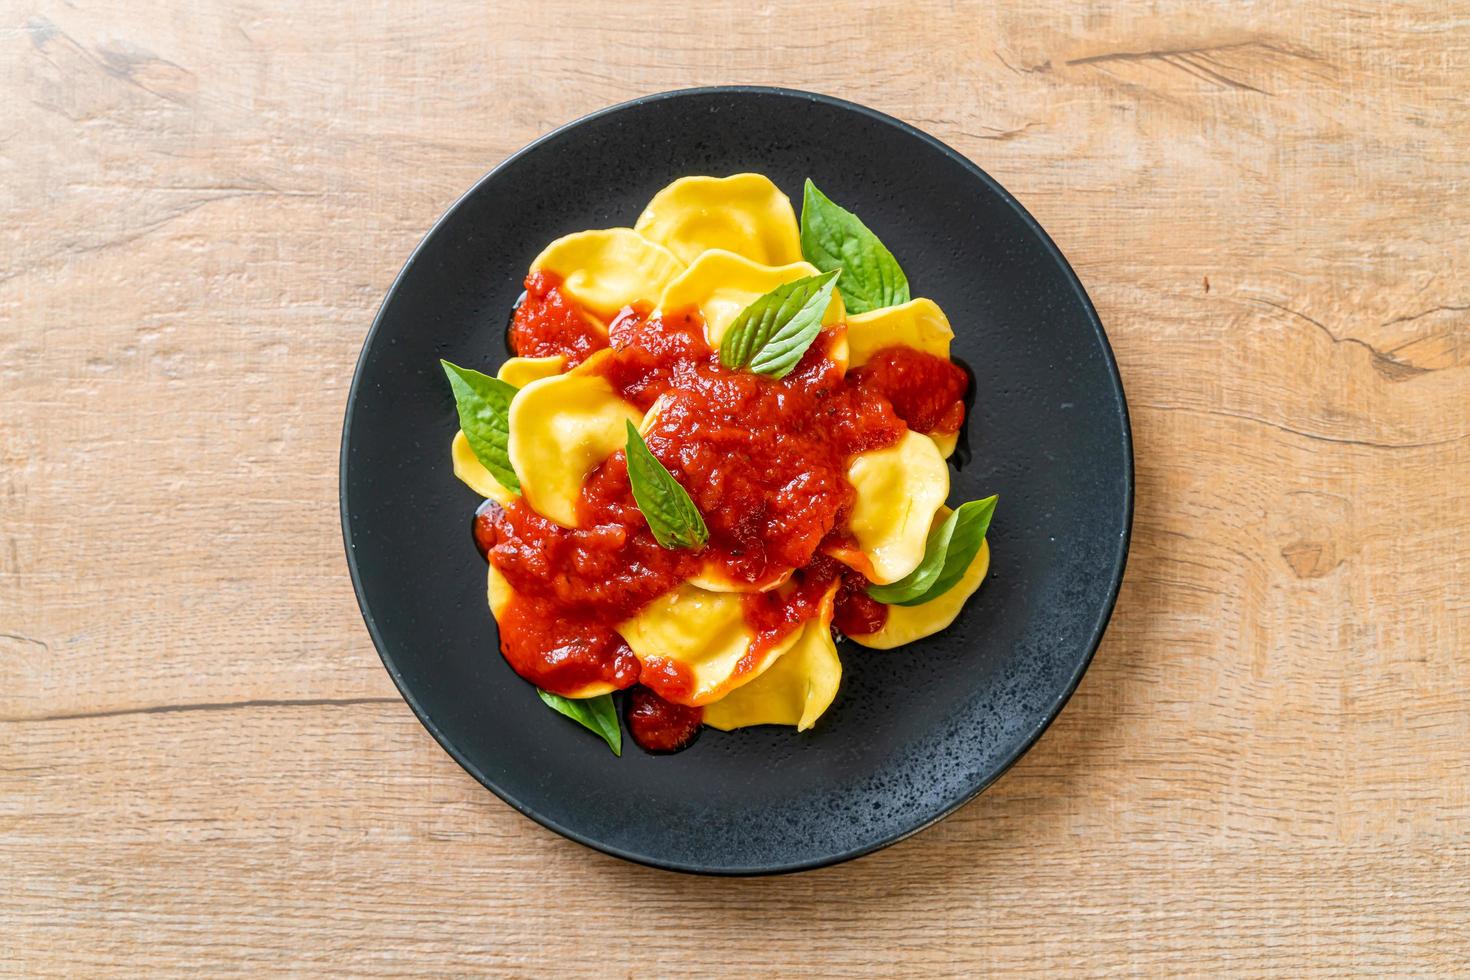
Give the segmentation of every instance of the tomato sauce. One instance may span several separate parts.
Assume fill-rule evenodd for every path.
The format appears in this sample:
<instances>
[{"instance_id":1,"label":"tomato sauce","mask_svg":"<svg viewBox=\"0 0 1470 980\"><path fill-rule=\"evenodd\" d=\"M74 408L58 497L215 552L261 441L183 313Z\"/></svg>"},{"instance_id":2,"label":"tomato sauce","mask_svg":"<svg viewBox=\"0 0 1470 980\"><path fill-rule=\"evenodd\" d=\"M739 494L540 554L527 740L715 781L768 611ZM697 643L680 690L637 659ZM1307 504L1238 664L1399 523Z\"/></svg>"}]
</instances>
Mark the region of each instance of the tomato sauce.
<instances>
[{"instance_id":1,"label":"tomato sauce","mask_svg":"<svg viewBox=\"0 0 1470 980\"><path fill-rule=\"evenodd\" d=\"M527 357L564 356L568 368L583 361L594 352L608 345L601 331L560 289L561 280L552 273L538 272L530 274L524 281L525 297L514 313L509 329L511 345L518 355Z\"/></svg>"},{"instance_id":2,"label":"tomato sauce","mask_svg":"<svg viewBox=\"0 0 1470 980\"><path fill-rule=\"evenodd\" d=\"M748 593L743 596L744 618L756 633L756 639L742 665L746 670L754 666L765 652L796 628L816 617L831 587L840 577L843 566L827 556L819 554L811 557L810 563L794 572L788 586L778 591Z\"/></svg>"},{"instance_id":3,"label":"tomato sauce","mask_svg":"<svg viewBox=\"0 0 1470 980\"><path fill-rule=\"evenodd\" d=\"M651 357L637 346L623 347L614 333L614 354L597 368L618 391L640 407L651 406L653 394L660 403L643 438L687 490L711 530L704 558L728 578L751 586L807 565L828 531L843 522L853 503L853 491L844 474L852 454L895 444L905 428L883 396L845 384L841 367L827 356L841 328L829 329L819 336L793 372L780 380L723 368L704 339L697 314L670 318L677 327L668 332L688 338L677 347L677 361ZM626 336L666 330L655 319L640 328L625 326Z\"/></svg>"},{"instance_id":4,"label":"tomato sauce","mask_svg":"<svg viewBox=\"0 0 1470 980\"><path fill-rule=\"evenodd\" d=\"M584 496L583 527L569 530L541 516L520 500L487 512L489 527L483 531L488 557L516 593L509 606L498 615L503 654L520 675L550 692L571 695L592 682L604 682L623 689L638 680L641 668L613 627L699 570L700 560L689 552L662 549L647 530L632 503L622 452L589 479L589 487L606 488L608 503L587 508Z\"/></svg>"},{"instance_id":5,"label":"tomato sauce","mask_svg":"<svg viewBox=\"0 0 1470 980\"><path fill-rule=\"evenodd\" d=\"M958 431L964 418L963 398L970 380L964 369L947 359L907 347L900 346L880 350L861 366L852 370L848 379L859 388L882 396L892 405L894 412L915 432L950 434Z\"/></svg>"},{"instance_id":6,"label":"tomato sauce","mask_svg":"<svg viewBox=\"0 0 1470 980\"><path fill-rule=\"evenodd\" d=\"M660 697L646 687L636 686L629 691L626 700L625 716L631 736L638 745L648 751L661 753L678 751L688 747L698 735L702 726L703 708L676 704Z\"/></svg>"},{"instance_id":7,"label":"tomato sauce","mask_svg":"<svg viewBox=\"0 0 1470 980\"><path fill-rule=\"evenodd\" d=\"M844 569L836 599L833 625L841 632L850 636L861 636L877 632L887 623L888 607L866 595L868 581L859 573L850 569Z\"/></svg>"},{"instance_id":8,"label":"tomato sauce","mask_svg":"<svg viewBox=\"0 0 1470 980\"><path fill-rule=\"evenodd\" d=\"M653 659L641 666L613 628L649 602L701 571L750 585L790 578L779 590L743 594L744 616L758 638L742 667L748 671L773 644L818 614L829 592L836 590L835 622L844 632L869 633L881 628L887 609L865 596L863 577L823 554L820 546L839 540L855 495L845 471L854 454L896 444L905 431L956 432L963 419L966 372L943 359L901 348L882 351L861 368L846 373L828 354L846 331L842 324L825 328L793 371L781 380L725 369L706 341L699 312L624 308L601 333L548 274L527 277L527 295L509 327L512 349L520 356L564 355L572 365L601 349L612 349L594 368L623 397L643 411L658 406L643 437L651 450L689 492L710 530L709 542L699 553L658 547L632 497L624 453L616 452L592 472L583 485L576 529L565 528L538 515L521 501L482 508L474 524L476 543L516 593L498 617L504 655L518 673L547 690L565 694L599 681L630 691L627 722L637 742L659 752L684 746L699 728L700 709L673 703L691 694L692 678L674 661Z\"/></svg>"},{"instance_id":9,"label":"tomato sauce","mask_svg":"<svg viewBox=\"0 0 1470 980\"><path fill-rule=\"evenodd\" d=\"M563 604L540 595L530 596L518 594L501 612L498 618L503 656L518 674L544 690L569 696L578 696L590 683L605 683L616 689L626 688L638 680L641 672L639 661L606 619L582 610L571 611Z\"/></svg>"},{"instance_id":10,"label":"tomato sauce","mask_svg":"<svg viewBox=\"0 0 1470 980\"><path fill-rule=\"evenodd\" d=\"M472 522L472 536L477 550L488 562L490 549L496 544L497 539L494 528L494 522L501 507L496 501L487 499L477 507Z\"/></svg>"}]
</instances>

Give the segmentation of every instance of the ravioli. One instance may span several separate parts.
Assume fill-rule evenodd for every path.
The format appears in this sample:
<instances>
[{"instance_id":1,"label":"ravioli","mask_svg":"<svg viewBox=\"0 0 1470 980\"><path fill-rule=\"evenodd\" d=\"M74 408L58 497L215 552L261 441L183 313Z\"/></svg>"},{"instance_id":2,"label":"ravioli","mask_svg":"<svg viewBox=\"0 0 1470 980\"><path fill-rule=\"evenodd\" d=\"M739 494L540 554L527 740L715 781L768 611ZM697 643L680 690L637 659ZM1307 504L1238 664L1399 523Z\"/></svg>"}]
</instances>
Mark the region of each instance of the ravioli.
<instances>
[{"instance_id":1,"label":"ravioli","mask_svg":"<svg viewBox=\"0 0 1470 980\"><path fill-rule=\"evenodd\" d=\"M625 421L640 422L644 414L618 396L605 379L588 371L605 353L601 352L571 372L534 381L519 391L510 403L508 453L526 502L541 515L568 528L577 526L577 506L583 481L593 469L626 444Z\"/></svg>"},{"instance_id":2,"label":"ravioli","mask_svg":"<svg viewBox=\"0 0 1470 980\"><path fill-rule=\"evenodd\" d=\"M803 626L798 641L760 676L705 707L704 722L717 729L724 730L767 724L793 726L799 731L809 730L835 699L843 670L830 629L835 588L824 601L821 614Z\"/></svg>"},{"instance_id":3,"label":"ravioli","mask_svg":"<svg viewBox=\"0 0 1470 980\"><path fill-rule=\"evenodd\" d=\"M746 172L723 178L695 176L678 179L655 194L635 224L635 230L654 242L662 244L686 264L694 261L702 252L721 248L765 265L784 265L802 260L799 227L790 200L765 176Z\"/></svg>"},{"instance_id":4,"label":"ravioli","mask_svg":"<svg viewBox=\"0 0 1470 980\"><path fill-rule=\"evenodd\" d=\"M850 367L859 367L884 348L904 346L948 360L953 331L946 316L937 304L926 298L917 298L906 303L851 316L847 320L847 337ZM945 459L949 458L957 447L958 433L929 433Z\"/></svg>"},{"instance_id":5,"label":"ravioli","mask_svg":"<svg viewBox=\"0 0 1470 980\"><path fill-rule=\"evenodd\" d=\"M856 542L856 549L844 547L829 549L829 553L878 584L891 584L912 572L922 559L933 518L949 492L948 468L939 450L929 437L909 431L894 446L856 455L849 465L847 476L856 493L848 528Z\"/></svg>"},{"instance_id":6,"label":"ravioli","mask_svg":"<svg viewBox=\"0 0 1470 980\"><path fill-rule=\"evenodd\" d=\"M516 495L501 484L479 460L470 446L463 430L457 431L451 446L453 469L455 476L484 498L491 499L503 505L509 504Z\"/></svg>"},{"instance_id":7,"label":"ravioli","mask_svg":"<svg viewBox=\"0 0 1470 980\"><path fill-rule=\"evenodd\" d=\"M512 357L506 360L497 372L497 378L517 388L522 388L534 381L562 373L565 365L565 358L559 355L543 357Z\"/></svg>"},{"instance_id":8,"label":"ravioli","mask_svg":"<svg viewBox=\"0 0 1470 980\"><path fill-rule=\"evenodd\" d=\"M705 591L687 582L653 601L615 628L644 667L642 682L667 700L684 705L704 705L755 679L798 641L803 630L795 629L769 648L757 653L751 649L756 635L745 619L743 598L738 594Z\"/></svg>"},{"instance_id":9,"label":"ravioli","mask_svg":"<svg viewBox=\"0 0 1470 980\"><path fill-rule=\"evenodd\" d=\"M937 633L951 625L970 596L976 592L988 571L990 556L988 541L982 541L981 547L962 577L951 589L935 599L915 606L887 605L887 618L883 627L875 633L849 636L857 644L876 649L892 649Z\"/></svg>"},{"instance_id":10,"label":"ravioli","mask_svg":"<svg viewBox=\"0 0 1470 980\"><path fill-rule=\"evenodd\" d=\"M774 266L761 264L729 251L712 249L701 255L666 287L659 300L659 309L670 313L697 307L704 319L706 338L712 348L717 348L729 326L750 303L764 294L786 283L820 273L816 267L803 261ZM831 301L822 321L828 325L844 320L845 311L838 291L834 289Z\"/></svg>"},{"instance_id":11,"label":"ravioli","mask_svg":"<svg viewBox=\"0 0 1470 980\"><path fill-rule=\"evenodd\" d=\"M707 591L735 593L766 592L777 588L786 582L791 576L793 569L786 569L775 576L752 583L734 579L725 574L721 566L714 562L706 562L698 573L687 580L692 584Z\"/></svg>"},{"instance_id":12,"label":"ravioli","mask_svg":"<svg viewBox=\"0 0 1470 980\"><path fill-rule=\"evenodd\" d=\"M585 309L605 323L626 305L640 303L653 304L666 286L683 270L684 264L667 249L627 227L573 233L553 241L532 261L531 272L551 272L562 279L562 290Z\"/></svg>"},{"instance_id":13,"label":"ravioli","mask_svg":"<svg viewBox=\"0 0 1470 980\"><path fill-rule=\"evenodd\" d=\"M947 459L952 456L957 446L959 435L959 431L945 433L930 433L930 438L934 441L942 456Z\"/></svg>"},{"instance_id":14,"label":"ravioli","mask_svg":"<svg viewBox=\"0 0 1470 980\"><path fill-rule=\"evenodd\" d=\"M922 562L931 528L948 513L949 467L958 434L910 432L896 413L871 411L874 390L883 393L923 424L948 424L921 386L943 386L946 402L958 376L900 352L852 378L842 374L900 346L948 360L954 332L940 307L925 297L849 317L842 289L866 290L875 271L852 260L853 233L824 198L833 240L823 253L849 259L834 285L817 345L841 370L791 372L783 378L733 378L704 345L688 339L676 314L699 313L708 345L716 350L740 313L763 294L820 270L803 258L801 231L792 202L764 175L678 179L655 194L633 226L576 232L552 241L531 263L535 290L557 288L559 295L517 309L510 334L521 350L555 356L509 358L496 375L518 390L508 406L506 456L520 483L519 496L496 480L458 431L450 447L455 476L484 497L513 506L495 514L500 540L524 542L523 555L492 548L486 595L500 629L501 653L522 678L570 698L595 698L615 689L600 679L572 692L560 689L560 677L614 676L619 687L637 681L680 709L638 695L640 728L628 719L633 739L652 752L688 744L702 723L721 730L772 724L808 731L833 704L844 673L832 633L841 576L825 558L751 584L731 578L724 570L755 555L786 556L782 540L828 541L819 549L878 585L902 580ZM646 468L624 485L617 471L583 502L586 479L626 444L628 422L647 435L669 398L701 407L681 429L682 477ZM890 605L882 628L850 639L877 650L901 646L949 627L989 571L985 542L954 588L922 606ZM768 646L747 617L746 608L792 594L794 582L827 584L816 614ZM814 449L793 458L803 482L767 489L725 459L765 461L787 444L767 419L814 438ZM779 525L769 518L775 495L800 491L803 508ZM461 412L504 411L502 401L454 388ZM613 345L607 326L630 306L639 314ZM722 399L753 416L701 421ZM577 527L582 515L596 530L570 536L547 524ZM515 569L519 595L495 562ZM704 521L690 514L678 492L688 493ZM704 542L691 552L658 544ZM897 438L887 449L862 450Z\"/></svg>"},{"instance_id":15,"label":"ravioli","mask_svg":"<svg viewBox=\"0 0 1470 980\"><path fill-rule=\"evenodd\" d=\"M897 306L887 307L849 316L847 322L851 367L861 366L880 350L897 346L905 346L948 360L953 333L946 316L937 304L927 298L918 298Z\"/></svg>"}]
</instances>

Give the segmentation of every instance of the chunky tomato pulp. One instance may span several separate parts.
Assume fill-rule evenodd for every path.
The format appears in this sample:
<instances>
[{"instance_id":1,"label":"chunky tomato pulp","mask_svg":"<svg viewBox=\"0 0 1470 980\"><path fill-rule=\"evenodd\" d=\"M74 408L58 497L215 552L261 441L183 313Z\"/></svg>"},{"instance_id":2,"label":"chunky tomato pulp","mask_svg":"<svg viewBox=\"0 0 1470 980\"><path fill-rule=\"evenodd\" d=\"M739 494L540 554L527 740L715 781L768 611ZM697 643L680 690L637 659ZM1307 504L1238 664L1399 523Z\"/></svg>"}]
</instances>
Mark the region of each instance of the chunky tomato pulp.
<instances>
[{"instance_id":1,"label":"chunky tomato pulp","mask_svg":"<svg viewBox=\"0 0 1470 980\"><path fill-rule=\"evenodd\" d=\"M710 529L708 545L697 553L658 547L632 497L624 454L618 451L590 474L582 489L576 530L542 518L519 500L485 510L476 520L476 540L515 592L498 617L504 655L519 674L546 690L571 694L599 682L621 689L637 682L675 705L691 696L688 674L669 661L640 666L613 627L696 573L721 577L740 587L778 587L744 594L745 617L758 639L742 668L751 670L763 651L816 615L827 593L836 587L836 623L847 632L865 633L882 627L886 608L866 597L861 576L825 556L823 544L839 542L855 495L844 474L853 455L895 444L908 426L923 432L955 432L963 418L964 372L945 359L906 349L883 350L862 368L847 372L833 357L845 349L843 324L825 328L792 373L779 380L725 369L708 344L698 311L662 313L626 307L602 334L547 275L532 275L510 329L511 346L521 356L560 355L577 364L604 347L611 351L586 368L600 374L628 402L653 414L644 437L650 449L688 491Z\"/></svg>"},{"instance_id":2,"label":"chunky tomato pulp","mask_svg":"<svg viewBox=\"0 0 1470 980\"><path fill-rule=\"evenodd\" d=\"M564 356L568 367L582 361L593 352L606 346L601 330L558 288L559 282L554 276L538 273L527 277L524 284L526 293L511 322L510 337L512 348L522 357Z\"/></svg>"},{"instance_id":3,"label":"chunky tomato pulp","mask_svg":"<svg viewBox=\"0 0 1470 980\"><path fill-rule=\"evenodd\" d=\"M917 432L950 434L958 431L964 419L963 397L968 385L968 375L950 361L907 347L894 347L878 351L865 363L851 372L850 381L860 388L882 395L910 428Z\"/></svg>"}]
</instances>

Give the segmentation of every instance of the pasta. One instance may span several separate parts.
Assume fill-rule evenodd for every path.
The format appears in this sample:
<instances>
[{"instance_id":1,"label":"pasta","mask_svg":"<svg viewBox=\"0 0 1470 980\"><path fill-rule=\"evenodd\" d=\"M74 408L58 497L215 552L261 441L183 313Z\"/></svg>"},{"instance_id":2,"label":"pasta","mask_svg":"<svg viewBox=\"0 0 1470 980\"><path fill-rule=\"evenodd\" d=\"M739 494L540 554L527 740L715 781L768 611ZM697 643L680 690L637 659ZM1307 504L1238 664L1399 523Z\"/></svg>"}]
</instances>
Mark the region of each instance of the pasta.
<instances>
[{"instance_id":1,"label":"pasta","mask_svg":"<svg viewBox=\"0 0 1470 980\"><path fill-rule=\"evenodd\" d=\"M633 686L627 722L636 742L654 751L687 745L703 725L726 731L760 724L812 729L837 696L843 671L834 629L866 648L890 650L947 628L979 587L989 567L988 514L951 517L948 458L959 438L969 377L949 360L952 325L933 300L907 297L907 281L892 304L852 314L843 304L843 279L869 274L861 263L819 266L833 254L860 255L862 236L803 255L806 237L789 200L767 177L749 174L678 179L654 196L633 226L580 232L553 241L533 260L510 333L516 351L492 379L460 368L455 390L462 425L451 446L454 475L486 501L475 519L476 540L490 563L487 595L508 663L551 695L590 700Z\"/></svg>"},{"instance_id":2,"label":"pasta","mask_svg":"<svg viewBox=\"0 0 1470 980\"><path fill-rule=\"evenodd\" d=\"M848 524L856 545L833 548L832 555L863 573L868 580L880 584L893 583L914 571L924 556L926 541L934 516L949 492L948 471L938 449L926 435L907 431L896 445L855 455L846 474L857 495Z\"/></svg>"},{"instance_id":3,"label":"pasta","mask_svg":"<svg viewBox=\"0 0 1470 980\"><path fill-rule=\"evenodd\" d=\"M683 269L683 263L665 248L631 230L617 228L575 233L555 240L531 264L531 272L548 272L558 276L567 295L595 317L605 322L625 306L657 295Z\"/></svg>"},{"instance_id":4,"label":"pasta","mask_svg":"<svg viewBox=\"0 0 1470 980\"><path fill-rule=\"evenodd\" d=\"M709 250L727 250L766 266L781 266L802 260L796 217L788 198L764 175L748 173L722 178L695 176L678 179L654 196L633 229L651 241L662 244L687 264Z\"/></svg>"},{"instance_id":5,"label":"pasta","mask_svg":"<svg viewBox=\"0 0 1470 980\"><path fill-rule=\"evenodd\" d=\"M829 593L818 616L804 625L796 642L758 677L708 705L704 714L705 724L723 730L766 724L793 726L799 731L810 729L831 704L836 695L841 680L841 663L831 632L834 592Z\"/></svg>"},{"instance_id":6,"label":"pasta","mask_svg":"<svg viewBox=\"0 0 1470 980\"><path fill-rule=\"evenodd\" d=\"M624 420L642 421L642 413L618 396L605 379L584 369L595 363L595 359L566 374L537 379L521 389L510 405L508 453L527 502L542 515L568 527L577 525L577 505L585 476L624 444Z\"/></svg>"},{"instance_id":7,"label":"pasta","mask_svg":"<svg viewBox=\"0 0 1470 980\"><path fill-rule=\"evenodd\" d=\"M761 646L755 630L745 618L742 599L738 593L707 591L686 583L650 603L616 628L644 666L643 683L667 699L693 706L704 705L756 678L798 640L799 631L791 631L774 645Z\"/></svg>"}]
</instances>

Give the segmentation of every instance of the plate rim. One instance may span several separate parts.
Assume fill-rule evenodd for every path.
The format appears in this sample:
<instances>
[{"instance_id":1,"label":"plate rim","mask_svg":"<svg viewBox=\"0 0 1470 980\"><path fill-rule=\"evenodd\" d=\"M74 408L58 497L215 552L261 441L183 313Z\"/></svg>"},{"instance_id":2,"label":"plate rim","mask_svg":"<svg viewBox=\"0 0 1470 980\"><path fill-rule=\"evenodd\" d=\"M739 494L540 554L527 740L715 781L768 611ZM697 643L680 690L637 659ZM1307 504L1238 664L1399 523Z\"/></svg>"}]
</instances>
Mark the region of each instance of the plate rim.
<instances>
[{"instance_id":1,"label":"plate rim","mask_svg":"<svg viewBox=\"0 0 1470 980\"><path fill-rule=\"evenodd\" d=\"M855 102L830 95L780 86L746 85L713 85L668 90L630 99L589 112L552 129L504 158L459 195L428 228L391 282L363 340L346 396L338 465L339 516L346 559L357 603L375 649L393 683L422 726L457 764L504 803L548 830L593 850L637 864L673 872L716 877L751 877L790 874L832 866L871 854L918 834L956 812L994 784L1034 746L1070 701L1097 652L1116 607L1129 556L1135 505L1135 468L1131 420L1118 363L1106 331L1080 278L1049 234L1007 189L961 152L903 120ZM1001 765L932 815L909 828L838 853L763 867L724 867L676 861L598 841L531 809L496 785L455 747L419 704L394 663L365 598L348 515L347 482L353 414L368 353L384 321L387 308L431 239L468 199L514 163L567 132L599 118L652 103L694 96L751 94L793 97L856 113L892 127L931 146L960 165L1006 203L1037 238L1066 275L1100 341L1123 425L1125 515L1119 550L1106 601L1089 638L1086 651L1064 689L1047 707L1041 720Z\"/></svg>"}]
</instances>

